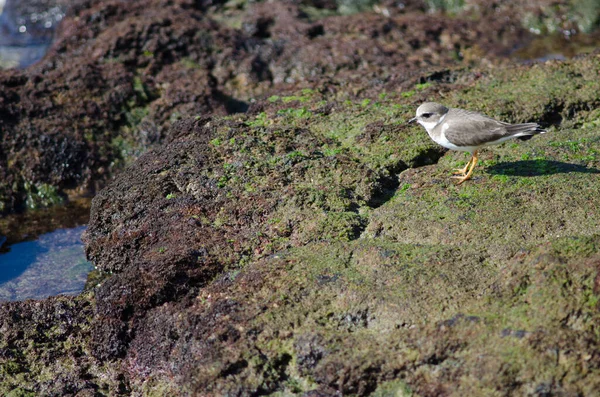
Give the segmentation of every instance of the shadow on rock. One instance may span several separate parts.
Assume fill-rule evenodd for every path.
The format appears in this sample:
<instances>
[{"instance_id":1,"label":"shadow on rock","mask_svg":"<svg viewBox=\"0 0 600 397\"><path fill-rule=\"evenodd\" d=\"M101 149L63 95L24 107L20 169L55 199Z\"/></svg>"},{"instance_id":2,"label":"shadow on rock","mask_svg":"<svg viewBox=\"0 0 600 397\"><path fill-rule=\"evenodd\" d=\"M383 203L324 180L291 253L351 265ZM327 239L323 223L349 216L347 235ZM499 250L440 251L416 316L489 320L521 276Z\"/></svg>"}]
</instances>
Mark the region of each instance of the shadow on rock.
<instances>
[{"instance_id":1,"label":"shadow on rock","mask_svg":"<svg viewBox=\"0 0 600 397\"><path fill-rule=\"evenodd\" d=\"M526 160L522 161L508 162L487 167L487 171L491 174L496 175L523 176L535 176L550 175L564 173L590 173L595 174L600 173L600 170L595 168L591 168L581 165L549 160Z\"/></svg>"}]
</instances>

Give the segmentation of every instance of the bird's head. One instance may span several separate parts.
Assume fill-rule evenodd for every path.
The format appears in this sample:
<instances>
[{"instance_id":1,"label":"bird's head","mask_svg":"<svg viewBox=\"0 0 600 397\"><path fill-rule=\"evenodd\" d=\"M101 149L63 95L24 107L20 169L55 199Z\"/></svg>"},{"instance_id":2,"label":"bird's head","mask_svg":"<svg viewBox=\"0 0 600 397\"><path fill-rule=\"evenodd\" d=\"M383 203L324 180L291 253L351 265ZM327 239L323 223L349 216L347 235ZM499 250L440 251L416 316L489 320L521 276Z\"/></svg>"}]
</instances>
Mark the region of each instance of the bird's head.
<instances>
[{"instance_id":1,"label":"bird's head","mask_svg":"<svg viewBox=\"0 0 600 397\"><path fill-rule=\"evenodd\" d=\"M409 123L417 122L423 126L427 129L432 128L439 123L440 119L448 112L448 108L440 104L433 102L424 103L418 107L416 113L416 117L409 120Z\"/></svg>"}]
</instances>

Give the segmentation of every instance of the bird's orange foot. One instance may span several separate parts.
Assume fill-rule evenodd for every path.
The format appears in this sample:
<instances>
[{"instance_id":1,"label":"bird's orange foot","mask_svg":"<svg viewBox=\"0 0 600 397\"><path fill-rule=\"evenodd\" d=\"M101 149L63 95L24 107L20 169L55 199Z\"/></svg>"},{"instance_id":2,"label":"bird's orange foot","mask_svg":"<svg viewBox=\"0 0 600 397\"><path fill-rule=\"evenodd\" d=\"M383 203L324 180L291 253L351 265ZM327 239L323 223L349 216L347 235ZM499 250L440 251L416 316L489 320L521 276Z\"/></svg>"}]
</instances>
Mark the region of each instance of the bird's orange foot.
<instances>
[{"instance_id":1,"label":"bird's orange foot","mask_svg":"<svg viewBox=\"0 0 600 397\"><path fill-rule=\"evenodd\" d=\"M453 175L465 176L467 173L473 161L473 157L471 157L467 163L464 168L460 169L455 169L453 173Z\"/></svg>"},{"instance_id":2,"label":"bird's orange foot","mask_svg":"<svg viewBox=\"0 0 600 397\"><path fill-rule=\"evenodd\" d=\"M465 174L467 175L459 175L453 176L450 178L457 179L458 179L457 185L459 185L466 181L466 180L471 179L471 175L469 174Z\"/></svg>"},{"instance_id":3,"label":"bird's orange foot","mask_svg":"<svg viewBox=\"0 0 600 397\"><path fill-rule=\"evenodd\" d=\"M464 170L457 170L463 175L459 175L453 176L450 178L458 179L458 181L457 185L459 185L471 178L474 168L477 163L478 159L477 155L477 151L475 151L472 156ZM468 173L467 171L468 168Z\"/></svg>"},{"instance_id":4,"label":"bird's orange foot","mask_svg":"<svg viewBox=\"0 0 600 397\"><path fill-rule=\"evenodd\" d=\"M462 169L455 169L453 173L453 175L465 176L467 173L470 163L470 162Z\"/></svg>"}]
</instances>

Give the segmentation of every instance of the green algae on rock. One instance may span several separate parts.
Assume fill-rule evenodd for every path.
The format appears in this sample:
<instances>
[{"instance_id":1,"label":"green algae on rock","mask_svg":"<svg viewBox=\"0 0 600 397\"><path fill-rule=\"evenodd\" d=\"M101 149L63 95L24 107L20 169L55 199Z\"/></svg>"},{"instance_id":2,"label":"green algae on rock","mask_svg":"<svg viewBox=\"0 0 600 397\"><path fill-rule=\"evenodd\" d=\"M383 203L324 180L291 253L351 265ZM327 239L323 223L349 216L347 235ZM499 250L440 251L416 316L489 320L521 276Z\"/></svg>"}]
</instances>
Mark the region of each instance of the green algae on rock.
<instances>
[{"instance_id":1,"label":"green algae on rock","mask_svg":"<svg viewBox=\"0 0 600 397\"><path fill-rule=\"evenodd\" d=\"M296 394L311 391L360 395L396 390L409 395L526 393L536 389L567 393L588 392L598 386L596 323L597 319L599 199L593 188L598 178L595 113L584 106L567 105L564 120L540 139L500 146L482 154L482 172L468 185L456 187L441 176L466 159L437 149L422 132L403 126L416 102L435 93L438 82L408 98L391 93L369 101L335 101L318 92L297 92L289 102L276 97L257 104L258 112L225 117L199 117L176 122L168 144L143 155L95 199L87 238L87 254L100 269L112 275L91 291L94 303L84 329L71 331L91 357L77 362L92 366L86 375L94 385L105 370L113 377L102 383L110 392L173 393L243 394L260 393ZM473 101L491 85L502 91L519 84L515 77L539 73L551 79L596 61L582 58L558 68L556 63L517 69L518 73L495 73L446 95L449 102ZM553 119L544 104L554 103L560 91L551 89L539 103L479 101L518 121L532 112ZM35 360L32 355L10 369L14 383ZM534 97L537 80L528 77L519 85L522 92ZM594 103L592 90L581 89L579 103ZM25 383L34 387L37 372L27 374ZM111 362L125 363L122 370L108 369Z\"/></svg>"},{"instance_id":2,"label":"green algae on rock","mask_svg":"<svg viewBox=\"0 0 600 397\"><path fill-rule=\"evenodd\" d=\"M594 154L598 148L594 127L576 129L577 121L593 118L586 107L578 108L563 125L555 125L545 137L519 145L506 144L483 155L484 171L468 186L456 187L439 176L462 160L456 153L435 152L427 137L403 127L413 99L389 94L375 102L330 102L324 112L321 93L287 102L275 97L260 104L261 113L224 118L200 118L179 124L172 145L143 157L136 167L145 167L132 189L132 180L119 180L97 200L87 249L101 268L121 273L110 282L137 277L137 270L120 267L118 250L106 250L113 229L128 228L120 234L124 245L137 244L145 261L156 257L156 247L166 247L161 260L176 261L180 236L154 235L151 241L135 230L165 210L188 243L201 235L223 236L196 254L203 270L213 269L194 282L193 267L186 270L191 284L203 286L193 290L194 304L184 310L173 300L155 308L151 302L161 294L137 302L127 295L110 298L127 301L135 313L144 306L143 323L157 315L165 325L157 329L138 327L126 354L133 368L156 368L155 353L168 362L185 362L170 374L191 389L217 394L242 394L260 390L294 393L315 390L364 395L399 377L417 394L515 392L548 387L558 391L590 390L597 385L597 370L592 362L567 385L555 382L577 357L595 357L592 334L597 300L595 289L598 219L594 181L598 179ZM475 98L486 84L505 85L517 84L508 72L460 89L453 98ZM127 374L134 389L167 383L175 390L179 381L166 380L156 370L144 383L135 369ZM568 340L569 358L557 367L542 347ZM147 204L134 215L113 200L124 195ZM495 109L517 119L532 110L498 103ZM520 88L534 96L536 79L525 79ZM153 183L163 187L155 202L146 193ZM207 363L182 353L191 350L214 359ZM551 80L557 64L537 67ZM571 321L582 329L576 332L561 328L564 321ZM434 153L433 165L413 160ZM583 101L595 101L591 90L582 90ZM574 61L560 69L576 68L590 59ZM566 283L560 299L545 304ZM146 340L158 341L153 354L146 345ZM550 90L545 102L551 104L558 92ZM195 340L180 337L195 328ZM183 222L192 214L191 229ZM169 274L150 276L159 281Z\"/></svg>"}]
</instances>

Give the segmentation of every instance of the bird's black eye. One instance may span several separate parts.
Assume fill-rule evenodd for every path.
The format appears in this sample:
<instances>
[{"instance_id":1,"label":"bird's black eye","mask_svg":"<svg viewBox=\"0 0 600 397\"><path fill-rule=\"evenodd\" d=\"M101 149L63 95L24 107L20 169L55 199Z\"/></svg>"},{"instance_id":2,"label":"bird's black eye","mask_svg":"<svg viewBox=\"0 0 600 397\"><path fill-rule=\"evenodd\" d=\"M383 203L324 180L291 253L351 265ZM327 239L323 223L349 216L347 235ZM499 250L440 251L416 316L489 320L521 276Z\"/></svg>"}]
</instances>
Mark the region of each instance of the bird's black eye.
<instances>
[{"instance_id":1,"label":"bird's black eye","mask_svg":"<svg viewBox=\"0 0 600 397\"><path fill-rule=\"evenodd\" d=\"M431 113L424 113L423 112L422 117L427 118L428 118L433 114Z\"/></svg>"}]
</instances>

